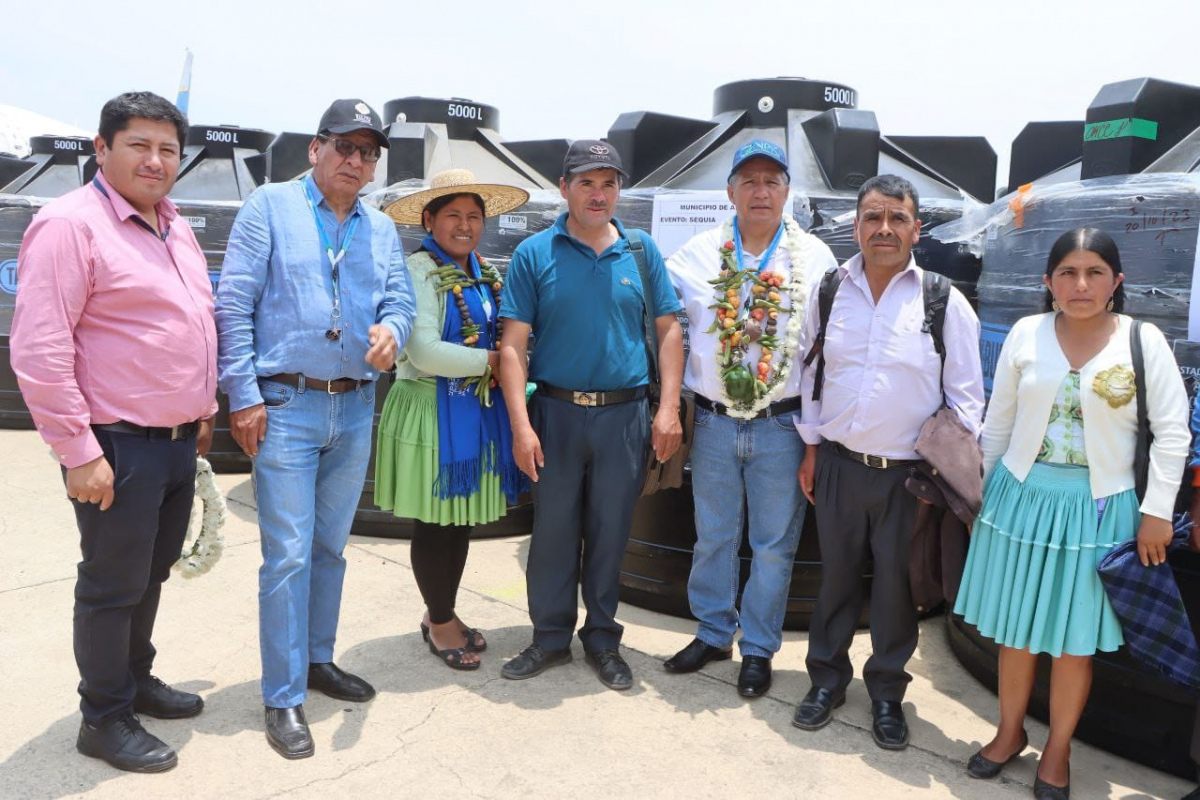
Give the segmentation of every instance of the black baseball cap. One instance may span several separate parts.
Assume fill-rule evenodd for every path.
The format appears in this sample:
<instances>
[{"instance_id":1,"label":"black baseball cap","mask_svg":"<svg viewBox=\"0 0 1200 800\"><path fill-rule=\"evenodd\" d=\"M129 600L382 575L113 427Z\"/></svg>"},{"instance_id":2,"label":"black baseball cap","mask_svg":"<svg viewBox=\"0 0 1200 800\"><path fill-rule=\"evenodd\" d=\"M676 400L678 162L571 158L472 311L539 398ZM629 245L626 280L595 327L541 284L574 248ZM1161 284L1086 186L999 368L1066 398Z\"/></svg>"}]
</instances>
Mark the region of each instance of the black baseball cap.
<instances>
[{"instance_id":1,"label":"black baseball cap","mask_svg":"<svg viewBox=\"0 0 1200 800\"><path fill-rule=\"evenodd\" d=\"M563 177L570 175L600 169L612 169L618 172L623 178L628 179L629 175L623 168L620 157L616 149L611 144L598 140L576 140L570 146L565 157L563 167Z\"/></svg>"},{"instance_id":2,"label":"black baseball cap","mask_svg":"<svg viewBox=\"0 0 1200 800\"><path fill-rule=\"evenodd\" d=\"M381 148L389 148L388 139L384 133L380 115L371 107L359 98L335 100L322 116L317 131L338 134L344 134L359 130L369 130L374 134Z\"/></svg>"}]
</instances>

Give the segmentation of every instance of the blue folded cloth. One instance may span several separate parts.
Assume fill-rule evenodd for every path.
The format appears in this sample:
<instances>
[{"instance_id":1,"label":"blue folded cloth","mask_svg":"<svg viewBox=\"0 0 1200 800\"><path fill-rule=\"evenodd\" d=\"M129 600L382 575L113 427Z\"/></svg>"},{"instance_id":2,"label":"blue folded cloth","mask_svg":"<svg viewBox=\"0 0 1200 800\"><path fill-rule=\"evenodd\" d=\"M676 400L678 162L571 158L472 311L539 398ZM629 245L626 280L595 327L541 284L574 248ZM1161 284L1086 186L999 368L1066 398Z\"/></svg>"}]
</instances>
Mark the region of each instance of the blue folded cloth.
<instances>
[{"instance_id":1,"label":"blue folded cloth","mask_svg":"<svg viewBox=\"0 0 1200 800\"><path fill-rule=\"evenodd\" d=\"M1200 651L1171 568L1167 563L1146 567L1138 559L1137 542L1135 537L1116 546L1097 564L1098 573L1114 611L1120 620L1126 644L1133 657L1173 682L1194 691L1200 691ZM1186 546L1193 523L1187 513L1175 518L1175 532L1168 551Z\"/></svg>"}]
</instances>

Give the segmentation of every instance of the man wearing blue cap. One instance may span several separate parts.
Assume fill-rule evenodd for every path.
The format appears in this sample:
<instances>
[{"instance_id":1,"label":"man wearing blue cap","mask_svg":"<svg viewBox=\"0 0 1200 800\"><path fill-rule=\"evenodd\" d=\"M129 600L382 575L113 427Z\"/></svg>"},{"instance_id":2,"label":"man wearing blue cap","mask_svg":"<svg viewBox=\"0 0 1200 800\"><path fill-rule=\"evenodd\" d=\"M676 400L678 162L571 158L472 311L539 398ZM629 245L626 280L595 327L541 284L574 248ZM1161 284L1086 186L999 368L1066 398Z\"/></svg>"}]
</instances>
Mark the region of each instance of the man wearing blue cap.
<instances>
[{"instance_id":1,"label":"man wearing blue cap","mask_svg":"<svg viewBox=\"0 0 1200 800\"><path fill-rule=\"evenodd\" d=\"M709 661L728 659L739 627L742 662L737 689L743 697L758 697L769 691L772 658L781 646L783 621L793 559L804 520L805 500L796 479L804 448L795 424L801 406L798 344L808 295L825 271L837 263L824 242L806 232L784 211L790 190L786 152L777 144L757 138L736 149L726 191L737 215L719 227L697 235L668 260L668 271L689 316L690 353L685 366L684 384L696 394L695 434L691 457L697 538L688 589L691 612L700 620L695 640L663 665L668 672L695 672ZM737 608L740 562L738 553L745 526L752 551L751 571ZM743 520L743 508L748 509L748 527Z\"/></svg>"}]
</instances>

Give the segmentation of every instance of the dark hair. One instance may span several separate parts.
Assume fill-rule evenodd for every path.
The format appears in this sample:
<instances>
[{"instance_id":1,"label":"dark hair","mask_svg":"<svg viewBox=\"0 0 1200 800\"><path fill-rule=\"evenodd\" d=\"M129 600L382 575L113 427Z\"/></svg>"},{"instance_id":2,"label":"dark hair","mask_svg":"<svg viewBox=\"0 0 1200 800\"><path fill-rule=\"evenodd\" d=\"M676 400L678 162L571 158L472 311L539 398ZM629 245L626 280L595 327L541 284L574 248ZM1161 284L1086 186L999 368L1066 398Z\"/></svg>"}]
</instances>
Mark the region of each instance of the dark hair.
<instances>
[{"instance_id":1,"label":"dark hair","mask_svg":"<svg viewBox=\"0 0 1200 800\"><path fill-rule=\"evenodd\" d=\"M1051 247L1044 276L1049 278L1065 257L1074 252L1081 250L1092 252L1098 256L1112 269L1114 277L1124 274L1118 249L1113 239L1103 231L1093 228L1077 228L1061 235ZM1114 312L1119 313L1123 311L1125 298L1123 281L1115 290L1112 299ZM1047 288L1045 293L1043 310L1047 312L1052 311L1053 296Z\"/></svg>"},{"instance_id":2,"label":"dark hair","mask_svg":"<svg viewBox=\"0 0 1200 800\"><path fill-rule=\"evenodd\" d=\"M475 200L481 212L486 216L486 209L484 201L480 195L470 192L459 192L439 196L429 201L423 209L422 222L424 222L424 212L430 213L431 218L436 216L438 212L460 197L469 197Z\"/></svg>"},{"instance_id":3,"label":"dark hair","mask_svg":"<svg viewBox=\"0 0 1200 800\"><path fill-rule=\"evenodd\" d=\"M899 200L911 199L916 213L920 211L919 195L912 183L905 179L895 175L886 174L873 177L864 182L858 192L856 204L856 218L860 212L863 199L868 193L874 191L891 198Z\"/></svg>"},{"instance_id":4,"label":"dark hair","mask_svg":"<svg viewBox=\"0 0 1200 800\"><path fill-rule=\"evenodd\" d=\"M181 149L183 148L188 130L188 120L177 108L164 98L150 92L129 92L120 95L106 102L101 112L98 132L108 146L112 147L115 135L128 128L131 119L140 118L156 121L172 123L176 128Z\"/></svg>"}]
</instances>

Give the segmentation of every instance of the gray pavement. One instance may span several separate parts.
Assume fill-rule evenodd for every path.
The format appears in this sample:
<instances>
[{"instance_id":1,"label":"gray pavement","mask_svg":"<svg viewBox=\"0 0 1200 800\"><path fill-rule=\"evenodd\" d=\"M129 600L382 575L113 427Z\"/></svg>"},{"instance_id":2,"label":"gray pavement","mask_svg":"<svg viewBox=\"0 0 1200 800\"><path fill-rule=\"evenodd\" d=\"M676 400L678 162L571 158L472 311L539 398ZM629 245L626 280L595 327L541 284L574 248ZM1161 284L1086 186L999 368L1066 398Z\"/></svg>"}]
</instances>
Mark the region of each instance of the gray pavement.
<instances>
[{"instance_id":1,"label":"gray pavement","mask_svg":"<svg viewBox=\"0 0 1200 800\"><path fill-rule=\"evenodd\" d=\"M881 750L871 742L868 697L857 679L830 727L808 734L789 725L794 708L809 686L803 667L807 635L787 632L769 697L746 702L735 694L738 660L711 665L698 675L665 674L660 662L691 639L693 623L622 604L625 653L634 671L634 689L618 694L599 685L575 643L575 662L525 682L502 680L499 666L529 642L523 570L525 537L474 542L459 598L459 616L488 635L489 647L478 673L452 672L428 653L417 628L422 611L404 540L352 538L336 660L375 684L379 696L362 707L314 694L305 705L317 745L316 757L292 763L279 758L264 741L258 684L257 577L260 555L248 475L218 476L229 501L225 557L210 574L187 581L174 576L165 588L156 636L158 676L206 697L205 713L183 721L144 720L148 728L179 750L179 767L161 775L128 775L76 754L77 675L71 651L71 612L78 533L55 464L35 432L0 431L0 651L7 690L0 698L0 798L116 797L267 798L285 794L296 797L375 797L423 794L494 797L589 795L700 798L762 795L799 798L1030 797L1037 756L1031 749L994 782L972 781L962 766L993 729L996 699L970 677L949 652L940 620L924 622L906 703L914 744L901 754ZM1072 756L1075 798L1178 798L1192 785L1077 742ZM860 667L870 646L866 632L857 636L851 656ZM1044 742L1046 726L1029 720L1033 744Z\"/></svg>"}]
</instances>

